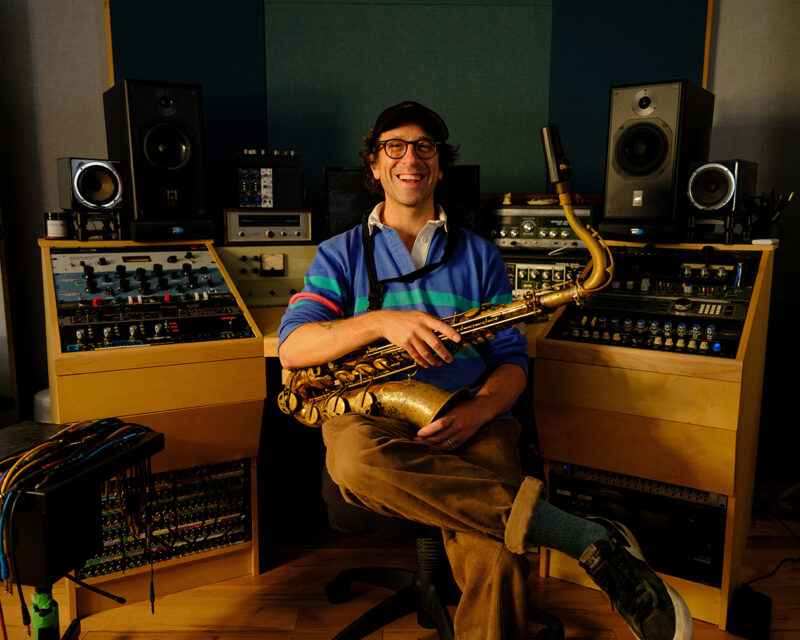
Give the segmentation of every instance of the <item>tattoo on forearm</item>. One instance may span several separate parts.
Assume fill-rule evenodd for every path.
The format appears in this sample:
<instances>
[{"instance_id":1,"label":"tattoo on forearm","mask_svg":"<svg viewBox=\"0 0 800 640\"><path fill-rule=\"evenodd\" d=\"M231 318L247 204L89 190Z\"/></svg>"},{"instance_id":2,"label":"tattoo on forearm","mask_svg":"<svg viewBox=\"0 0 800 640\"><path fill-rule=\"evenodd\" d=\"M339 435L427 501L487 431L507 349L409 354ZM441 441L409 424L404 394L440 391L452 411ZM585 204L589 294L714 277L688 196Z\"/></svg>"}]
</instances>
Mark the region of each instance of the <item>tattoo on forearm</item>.
<instances>
[{"instance_id":1,"label":"tattoo on forearm","mask_svg":"<svg viewBox=\"0 0 800 640\"><path fill-rule=\"evenodd\" d=\"M327 321L319 322L318 325L322 328L327 329L331 329L342 322L341 320L333 320L331 321Z\"/></svg>"}]
</instances>

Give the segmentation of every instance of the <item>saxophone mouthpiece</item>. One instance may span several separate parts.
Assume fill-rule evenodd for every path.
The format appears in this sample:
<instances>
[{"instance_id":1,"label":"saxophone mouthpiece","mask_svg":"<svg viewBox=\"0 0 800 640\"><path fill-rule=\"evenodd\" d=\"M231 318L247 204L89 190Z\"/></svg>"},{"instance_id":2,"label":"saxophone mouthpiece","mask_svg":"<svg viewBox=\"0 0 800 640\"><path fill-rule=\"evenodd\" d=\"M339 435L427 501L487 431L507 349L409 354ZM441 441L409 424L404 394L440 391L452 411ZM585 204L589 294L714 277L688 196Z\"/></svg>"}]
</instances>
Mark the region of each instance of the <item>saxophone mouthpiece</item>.
<instances>
[{"instance_id":1,"label":"saxophone mouthpiece","mask_svg":"<svg viewBox=\"0 0 800 640\"><path fill-rule=\"evenodd\" d=\"M571 166L565 156L560 136L559 130L557 125L549 125L541 129L542 139L545 157L545 162L549 181L554 184L568 180L572 172Z\"/></svg>"}]
</instances>

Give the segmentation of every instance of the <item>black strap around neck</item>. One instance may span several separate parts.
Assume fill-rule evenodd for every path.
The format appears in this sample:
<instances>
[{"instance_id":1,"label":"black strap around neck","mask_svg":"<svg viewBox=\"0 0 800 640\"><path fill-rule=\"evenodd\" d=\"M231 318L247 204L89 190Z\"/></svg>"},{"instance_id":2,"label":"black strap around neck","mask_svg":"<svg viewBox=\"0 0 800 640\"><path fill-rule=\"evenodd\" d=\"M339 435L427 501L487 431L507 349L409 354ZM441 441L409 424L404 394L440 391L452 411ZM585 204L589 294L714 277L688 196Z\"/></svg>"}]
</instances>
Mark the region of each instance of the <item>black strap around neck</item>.
<instances>
[{"instance_id":1,"label":"black strap around neck","mask_svg":"<svg viewBox=\"0 0 800 640\"><path fill-rule=\"evenodd\" d=\"M446 263L452 255L455 249L458 225L452 221L448 222L447 226L444 250L442 257L438 262L426 265L410 273L385 280L378 280L372 238L369 232L368 220L370 212L366 212L362 218L362 241L369 283L368 311L373 311L381 308L386 283L393 282L410 282L423 276Z\"/></svg>"}]
</instances>

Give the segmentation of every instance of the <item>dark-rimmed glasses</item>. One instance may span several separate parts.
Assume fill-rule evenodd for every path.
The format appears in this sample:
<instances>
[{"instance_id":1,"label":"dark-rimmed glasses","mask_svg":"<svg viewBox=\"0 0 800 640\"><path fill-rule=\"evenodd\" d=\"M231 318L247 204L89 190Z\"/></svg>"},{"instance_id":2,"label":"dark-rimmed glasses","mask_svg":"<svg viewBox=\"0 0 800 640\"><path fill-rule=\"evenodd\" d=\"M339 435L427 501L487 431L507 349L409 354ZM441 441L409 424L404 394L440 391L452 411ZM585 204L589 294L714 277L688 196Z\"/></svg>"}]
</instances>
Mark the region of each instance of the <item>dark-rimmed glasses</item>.
<instances>
[{"instance_id":1,"label":"dark-rimmed glasses","mask_svg":"<svg viewBox=\"0 0 800 640\"><path fill-rule=\"evenodd\" d=\"M377 146L382 147L387 156L392 159L399 159L403 158L407 151L409 145L413 146L417 157L421 159L429 159L435 156L437 152L439 143L431 139L423 138L415 141L408 141L400 139L391 139L379 142Z\"/></svg>"}]
</instances>

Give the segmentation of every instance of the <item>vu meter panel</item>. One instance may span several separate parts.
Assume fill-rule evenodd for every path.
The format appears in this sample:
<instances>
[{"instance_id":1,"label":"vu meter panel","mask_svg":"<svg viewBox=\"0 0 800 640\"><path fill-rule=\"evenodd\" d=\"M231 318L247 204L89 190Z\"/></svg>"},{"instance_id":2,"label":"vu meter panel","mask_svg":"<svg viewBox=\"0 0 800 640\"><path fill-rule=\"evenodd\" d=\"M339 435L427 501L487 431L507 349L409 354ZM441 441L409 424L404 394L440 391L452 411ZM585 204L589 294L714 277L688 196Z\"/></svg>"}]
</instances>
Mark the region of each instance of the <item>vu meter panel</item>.
<instances>
[{"instance_id":1,"label":"vu meter panel","mask_svg":"<svg viewBox=\"0 0 800 640\"><path fill-rule=\"evenodd\" d=\"M253 332L209 249L202 244L122 247L52 248L50 253L62 352L137 347L253 337Z\"/></svg>"},{"instance_id":2,"label":"vu meter panel","mask_svg":"<svg viewBox=\"0 0 800 640\"><path fill-rule=\"evenodd\" d=\"M760 252L706 249L702 250L616 247L613 251L615 263L614 278L611 286L590 298L583 307L567 306L548 334L548 338L730 358L735 358L759 267Z\"/></svg>"}]
</instances>

